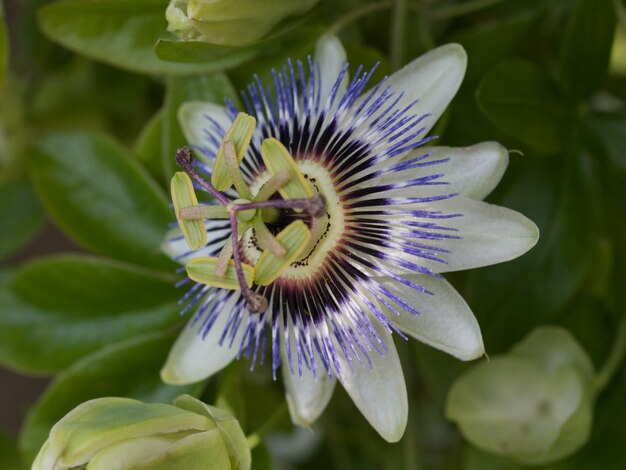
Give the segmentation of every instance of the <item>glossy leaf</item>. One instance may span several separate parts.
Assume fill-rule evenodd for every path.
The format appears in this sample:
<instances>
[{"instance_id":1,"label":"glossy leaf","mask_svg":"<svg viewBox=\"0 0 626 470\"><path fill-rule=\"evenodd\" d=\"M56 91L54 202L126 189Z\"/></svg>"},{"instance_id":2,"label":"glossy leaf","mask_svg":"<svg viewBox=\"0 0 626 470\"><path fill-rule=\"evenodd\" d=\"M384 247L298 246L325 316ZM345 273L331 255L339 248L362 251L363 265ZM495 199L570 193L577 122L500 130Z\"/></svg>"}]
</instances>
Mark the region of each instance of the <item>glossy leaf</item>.
<instances>
[{"instance_id":1,"label":"glossy leaf","mask_svg":"<svg viewBox=\"0 0 626 470\"><path fill-rule=\"evenodd\" d=\"M476 92L476 97L479 107L495 126L535 151L551 155L561 150L566 142L567 110L562 103L547 74L532 62L520 59L505 59L484 76Z\"/></svg>"},{"instance_id":2,"label":"glossy leaf","mask_svg":"<svg viewBox=\"0 0 626 470\"><path fill-rule=\"evenodd\" d=\"M76 52L106 63L132 71L141 73L187 75L213 69L210 64L200 63L177 63L159 59L154 50L154 44L162 37L173 37L166 32L165 10L168 0L93 0L88 2L81 0L66 0L47 5L39 10L38 19L41 30L52 40Z\"/></svg>"},{"instance_id":3,"label":"glossy leaf","mask_svg":"<svg viewBox=\"0 0 626 470\"><path fill-rule=\"evenodd\" d=\"M9 181L0 184L0 212L2 221L0 225L0 259L12 254L31 241L39 231L44 221L44 213L29 181L25 178L21 178Z\"/></svg>"},{"instance_id":4,"label":"glossy leaf","mask_svg":"<svg viewBox=\"0 0 626 470\"><path fill-rule=\"evenodd\" d=\"M161 143L163 131L164 112L160 109L144 126L136 140L133 147L133 154L146 170L160 183L165 183L165 179L163 173L162 156Z\"/></svg>"},{"instance_id":5,"label":"glossy leaf","mask_svg":"<svg viewBox=\"0 0 626 470\"><path fill-rule=\"evenodd\" d=\"M268 285L281 275L284 270L302 254L303 250L307 247L311 234L305 223L301 221L294 221L277 235L276 239L285 250L285 255L279 258L269 250L264 251L255 266L255 283L259 285Z\"/></svg>"},{"instance_id":6,"label":"glossy leaf","mask_svg":"<svg viewBox=\"0 0 626 470\"><path fill-rule=\"evenodd\" d=\"M611 0L576 0L574 7L566 27L560 56L562 79L565 89L578 98L583 98L601 85L606 78L616 24L615 2Z\"/></svg>"},{"instance_id":7,"label":"glossy leaf","mask_svg":"<svg viewBox=\"0 0 626 470\"><path fill-rule=\"evenodd\" d=\"M164 39L160 39L155 46L155 50L158 57L167 61L186 63L194 63L203 62L212 65L211 69L207 68L205 72L226 70L241 65L251 59L263 53L264 46L251 46L242 48L238 47L222 46L211 44L201 41L180 41Z\"/></svg>"},{"instance_id":8,"label":"glossy leaf","mask_svg":"<svg viewBox=\"0 0 626 470\"><path fill-rule=\"evenodd\" d=\"M149 402L169 402L180 393L191 393L195 390L193 386L172 386L163 384L160 380L158 371L164 361L174 336L168 333L138 336L125 342L112 345L85 357L58 376L31 410L28 416L20 437L20 446L26 458L31 462L47 437L51 427L77 405L91 399L106 396L121 396Z\"/></svg>"},{"instance_id":9,"label":"glossy leaf","mask_svg":"<svg viewBox=\"0 0 626 470\"><path fill-rule=\"evenodd\" d=\"M40 140L32 154L30 171L35 187L44 205L57 224L78 243L99 253L118 259L152 267L171 269L173 265L159 250L169 224L174 218L165 194L137 163L123 149L110 139L94 134L69 132L49 135Z\"/></svg>"},{"instance_id":10,"label":"glossy leaf","mask_svg":"<svg viewBox=\"0 0 626 470\"><path fill-rule=\"evenodd\" d=\"M161 136L162 154L161 154L163 170L168 179L176 170L175 155L178 148L189 145L183 134L178 121L178 110L182 103L195 100L222 103L227 97L237 103L237 95L227 76L223 74L213 74L188 77L169 78L167 86L164 108L163 128Z\"/></svg>"},{"instance_id":11,"label":"glossy leaf","mask_svg":"<svg viewBox=\"0 0 626 470\"><path fill-rule=\"evenodd\" d=\"M188 276L193 280L200 283L226 289L232 289L236 290L240 288L235 268L234 261L230 260L225 274L222 278L215 275L215 271L218 258L194 258L187 264L186 268ZM248 264L242 263L243 273L250 288L254 279L254 268Z\"/></svg>"},{"instance_id":12,"label":"glossy leaf","mask_svg":"<svg viewBox=\"0 0 626 470\"><path fill-rule=\"evenodd\" d=\"M65 255L37 260L20 268L0 292L0 362L17 369L35 372L48 372L61 370L85 355L104 346L148 332L163 330L179 322L177 301L180 296L171 278L158 276L133 266L109 260L75 255Z\"/></svg>"}]
</instances>

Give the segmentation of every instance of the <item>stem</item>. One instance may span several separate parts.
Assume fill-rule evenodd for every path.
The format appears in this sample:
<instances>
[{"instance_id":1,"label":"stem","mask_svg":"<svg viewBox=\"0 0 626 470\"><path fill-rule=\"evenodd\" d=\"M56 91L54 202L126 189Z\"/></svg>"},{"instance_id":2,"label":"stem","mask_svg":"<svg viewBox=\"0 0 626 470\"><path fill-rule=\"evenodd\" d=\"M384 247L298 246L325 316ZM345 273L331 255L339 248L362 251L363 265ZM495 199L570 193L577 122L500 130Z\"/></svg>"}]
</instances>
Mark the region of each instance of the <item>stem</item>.
<instances>
[{"instance_id":1,"label":"stem","mask_svg":"<svg viewBox=\"0 0 626 470\"><path fill-rule=\"evenodd\" d=\"M329 32L333 34L337 34L345 27L351 23L374 12L390 8L394 3L390 0L386 0L369 4L351 11L339 19L329 27Z\"/></svg>"},{"instance_id":2,"label":"stem","mask_svg":"<svg viewBox=\"0 0 626 470\"><path fill-rule=\"evenodd\" d=\"M244 298L246 301L248 310L252 313L263 313L267 308L267 299L263 296L254 292L248 287L242 267L241 253L238 236L238 224L235 210L229 210L229 216L231 228L231 234L233 250L233 258L238 281Z\"/></svg>"},{"instance_id":3,"label":"stem","mask_svg":"<svg viewBox=\"0 0 626 470\"><path fill-rule=\"evenodd\" d=\"M279 199L263 201L255 201L247 203L234 204L233 206L237 212L238 211L253 209L273 208L278 209L287 209L304 210L314 217L318 217L324 214L325 210L325 201L319 194L309 198L290 199L286 200Z\"/></svg>"},{"instance_id":4,"label":"stem","mask_svg":"<svg viewBox=\"0 0 626 470\"><path fill-rule=\"evenodd\" d=\"M247 443L251 450L261 443L263 436L269 432L284 416L287 409L286 402L283 402L257 430L253 433L247 437Z\"/></svg>"},{"instance_id":5,"label":"stem","mask_svg":"<svg viewBox=\"0 0 626 470\"><path fill-rule=\"evenodd\" d=\"M606 387L621 364L626 350L626 317L623 317L620 321L615 339L608 357L602 368L595 377L595 388L598 393Z\"/></svg>"},{"instance_id":6,"label":"stem","mask_svg":"<svg viewBox=\"0 0 626 470\"><path fill-rule=\"evenodd\" d=\"M406 29L408 14L408 0L395 0L393 6L391 23L390 54L391 70L398 70L404 62L404 55L406 40Z\"/></svg>"}]
</instances>

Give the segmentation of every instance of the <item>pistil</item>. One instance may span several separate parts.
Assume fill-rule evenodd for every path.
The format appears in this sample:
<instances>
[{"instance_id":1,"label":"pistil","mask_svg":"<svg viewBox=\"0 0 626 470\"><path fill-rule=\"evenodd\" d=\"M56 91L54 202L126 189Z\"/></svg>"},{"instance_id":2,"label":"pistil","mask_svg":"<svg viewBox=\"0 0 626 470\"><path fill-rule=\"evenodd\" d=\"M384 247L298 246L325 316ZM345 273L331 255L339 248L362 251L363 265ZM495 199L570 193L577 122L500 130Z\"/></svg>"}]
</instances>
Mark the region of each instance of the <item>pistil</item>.
<instances>
[{"instance_id":1,"label":"pistil","mask_svg":"<svg viewBox=\"0 0 626 470\"><path fill-rule=\"evenodd\" d=\"M245 184L238 167L234 166L237 161L232 142L226 140L223 145L228 172L240 196L247 196L247 200L232 201L201 176L192 165L193 151L188 147L180 148L176 154L176 163L199 185L213 196L222 206L197 206L180 208L178 216L182 220L195 220L207 218L228 218L231 230L231 243L221 251L214 273L217 277L224 277L231 254L239 286L250 313L263 313L267 307L267 299L262 295L255 292L249 287L244 273L242 247L239 239L240 219L237 214L243 211L258 211L252 225L258 232L269 250L279 257L284 256L285 250L271 234L262 219L263 210L283 210L288 209L307 212L312 218L319 218L325 214L325 199L318 193L309 198L279 199L268 199L291 179L287 172L278 172L263 186L256 199Z\"/></svg>"}]
</instances>

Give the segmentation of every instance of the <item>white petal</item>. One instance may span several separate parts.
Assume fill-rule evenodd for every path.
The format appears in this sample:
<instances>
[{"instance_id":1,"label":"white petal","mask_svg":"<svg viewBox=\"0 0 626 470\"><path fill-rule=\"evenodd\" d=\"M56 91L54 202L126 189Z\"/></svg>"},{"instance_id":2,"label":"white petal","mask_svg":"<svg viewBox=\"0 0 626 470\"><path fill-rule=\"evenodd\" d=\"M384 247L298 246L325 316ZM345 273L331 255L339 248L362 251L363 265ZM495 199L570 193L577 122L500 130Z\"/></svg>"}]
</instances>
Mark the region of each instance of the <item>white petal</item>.
<instances>
[{"instance_id":1,"label":"white petal","mask_svg":"<svg viewBox=\"0 0 626 470\"><path fill-rule=\"evenodd\" d=\"M208 243L202 248L195 251L191 251L179 228L174 228L167 233L166 238L160 249L172 259L182 264L186 264L192 259L199 257L214 256L221 250L225 243L225 237L228 238L231 232L229 222L224 219L213 219L209 220L205 220L205 226L208 232Z\"/></svg>"},{"instance_id":2,"label":"white petal","mask_svg":"<svg viewBox=\"0 0 626 470\"><path fill-rule=\"evenodd\" d=\"M403 276L416 284L420 284L435 295L424 293L403 284L387 278L377 279L380 283L419 312L419 316L398 308L400 317L389 311L386 312L389 319L404 332L424 343L448 353L462 360L471 360L481 357L484 353L484 347L479 325L468 305L456 290L446 280L424 275Z\"/></svg>"},{"instance_id":3,"label":"white petal","mask_svg":"<svg viewBox=\"0 0 626 470\"><path fill-rule=\"evenodd\" d=\"M371 320L374 327L387 348L383 356L373 349L369 353L372 365L371 369L365 360L363 365L354 359L351 363L340 353L341 349L336 343L337 358L341 368L341 373L338 378L357 407L375 430L388 442L396 442L400 440L406 427L408 416L408 403L406 387L400 361L391 334L376 320ZM350 369L351 364L355 371Z\"/></svg>"},{"instance_id":4,"label":"white petal","mask_svg":"<svg viewBox=\"0 0 626 470\"><path fill-rule=\"evenodd\" d=\"M448 200L439 202L431 208L449 213L459 213L463 216L445 220L445 225L452 228L456 228L461 239L449 239L434 242L437 246L452 251L444 255L447 264L436 264L432 267L438 272L446 272L463 270L496 264L514 259L525 253L535 245L539 237L539 229L533 222L518 212L502 207L462 197L455 197Z\"/></svg>"},{"instance_id":5,"label":"white petal","mask_svg":"<svg viewBox=\"0 0 626 470\"><path fill-rule=\"evenodd\" d=\"M206 130L210 130L212 134L217 134L215 126L216 123L224 132L230 128L232 121L226 113L226 107L209 102L195 101L190 101L182 104L178 110L178 120L184 135L189 145L202 146L214 146L206 137ZM211 120L215 121L214 125Z\"/></svg>"},{"instance_id":6,"label":"white petal","mask_svg":"<svg viewBox=\"0 0 626 470\"><path fill-rule=\"evenodd\" d=\"M316 354L316 364L320 365L317 369L317 380L303 362L302 369L302 377L300 377L297 362L297 349L292 334L290 343L293 371L293 375L289 366L289 360L287 355L285 342L281 340L281 362L282 374L288 407L292 422L300 426L308 427L316 421L325 409L333 393L336 381L334 377L330 378L326 372L321 366L322 362Z\"/></svg>"},{"instance_id":7,"label":"white petal","mask_svg":"<svg viewBox=\"0 0 626 470\"><path fill-rule=\"evenodd\" d=\"M325 34L318 39L315 50L315 60L319 63L321 75L321 88L320 93L322 106L324 104L332 89L346 60L346 52L338 38L332 34ZM347 73L343 79L338 90L338 96L342 96L346 89L348 82Z\"/></svg>"},{"instance_id":8,"label":"white petal","mask_svg":"<svg viewBox=\"0 0 626 470\"><path fill-rule=\"evenodd\" d=\"M390 184L435 174L444 174L439 180L448 184L436 186L422 186L417 189L414 187L406 188L403 193L393 194L397 197L412 197L418 190L421 197L441 195L454 193L464 197L480 200L485 198L497 185L501 179L508 165L509 155L505 147L496 142L485 142L467 147L421 147L410 152L403 157L404 161L430 153L432 155L419 163L449 159L447 161L429 166L402 171L386 173L374 180L363 182L362 187Z\"/></svg>"},{"instance_id":9,"label":"white petal","mask_svg":"<svg viewBox=\"0 0 626 470\"><path fill-rule=\"evenodd\" d=\"M187 325L178 337L171 350L164 366L161 371L161 378L166 384L180 385L193 383L203 380L219 371L226 366L237 356L244 331L243 327L246 323L248 314L244 312L242 322L231 346L227 338L221 346L219 342L227 322L230 312L239 297L236 293L229 298L208 334L204 338L198 333L197 328Z\"/></svg>"},{"instance_id":10,"label":"white petal","mask_svg":"<svg viewBox=\"0 0 626 470\"><path fill-rule=\"evenodd\" d=\"M426 129L423 135L426 135L444 111L458 90L464 76L467 63L467 56L463 47L458 44L447 44L432 50L413 61L389 77L386 85L391 86L392 91L404 91L404 96L395 108L400 109L417 99L420 100L411 108L410 113L420 115L431 114L424 122ZM363 96L356 104L357 107L364 98Z\"/></svg>"},{"instance_id":11,"label":"white petal","mask_svg":"<svg viewBox=\"0 0 626 470\"><path fill-rule=\"evenodd\" d=\"M449 183L448 192L457 193L461 196L479 200L484 199L499 183L508 165L509 157L507 149L503 146L496 142L484 142L468 147L427 147L421 150L433 153L430 159L437 160L449 157L449 161L433 167L433 172L445 174L442 179Z\"/></svg>"}]
</instances>

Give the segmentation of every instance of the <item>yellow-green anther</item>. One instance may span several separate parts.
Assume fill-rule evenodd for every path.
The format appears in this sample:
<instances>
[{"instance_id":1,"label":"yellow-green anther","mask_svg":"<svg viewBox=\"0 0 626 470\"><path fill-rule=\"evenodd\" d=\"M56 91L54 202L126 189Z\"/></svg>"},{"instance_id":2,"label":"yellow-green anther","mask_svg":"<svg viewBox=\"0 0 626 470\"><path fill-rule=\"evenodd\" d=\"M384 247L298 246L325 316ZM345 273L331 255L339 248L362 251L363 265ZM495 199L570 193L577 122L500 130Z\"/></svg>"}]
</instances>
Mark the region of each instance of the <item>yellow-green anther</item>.
<instances>
[{"instance_id":1,"label":"yellow-green anther","mask_svg":"<svg viewBox=\"0 0 626 470\"><path fill-rule=\"evenodd\" d=\"M224 245L218 256L218 258L215 269L215 274L218 278L222 279L225 275L230 261L232 257L233 251L232 241L228 240Z\"/></svg>"},{"instance_id":2,"label":"yellow-green anther","mask_svg":"<svg viewBox=\"0 0 626 470\"><path fill-rule=\"evenodd\" d=\"M309 230L303 221L298 220L293 222L277 235L276 239L286 250L286 254L280 258L275 255L269 250L264 251L255 266L255 283L259 285L268 285L278 278L289 265L298 258L308 244L311 235Z\"/></svg>"},{"instance_id":3,"label":"yellow-green anther","mask_svg":"<svg viewBox=\"0 0 626 470\"><path fill-rule=\"evenodd\" d=\"M204 246L207 242L207 234L203 220L199 219L195 219L189 220L181 218L180 213L181 209L193 207L198 207L198 201L190 178L185 172L176 172L172 178L171 183L171 194L178 224L184 236L187 243L192 250L198 249Z\"/></svg>"},{"instance_id":4,"label":"yellow-green anther","mask_svg":"<svg viewBox=\"0 0 626 470\"><path fill-rule=\"evenodd\" d=\"M289 152L281 142L274 138L269 138L264 140L261 147L262 157L267 168L273 176L284 170L288 172L290 177L289 181L278 189L278 191L284 199L302 199L312 197L315 193L314 189L310 183L304 176L295 162Z\"/></svg>"},{"instance_id":5,"label":"yellow-green anther","mask_svg":"<svg viewBox=\"0 0 626 470\"><path fill-rule=\"evenodd\" d=\"M242 160L249 144L256 124L256 119L253 117L244 113L239 113L226 135L218 151L211 178L212 185L219 191L225 191L229 189L233 182L227 167L224 151L224 143L230 141L234 146L237 158L238 165Z\"/></svg>"},{"instance_id":6,"label":"yellow-green anther","mask_svg":"<svg viewBox=\"0 0 626 470\"><path fill-rule=\"evenodd\" d=\"M202 257L193 259L187 264L186 269L189 278L197 282L208 285L221 288L235 290L239 290L240 286L237 277L234 261L230 259L224 276L220 277L216 276L217 257ZM251 287L254 280L255 269L251 266L242 262L242 268L248 287Z\"/></svg>"},{"instance_id":7,"label":"yellow-green anther","mask_svg":"<svg viewBox=\"0 0 626 470\"><path fill-rule=\"evenodd\" d=\"M283 169L274 175L267 181L262 185L257 194L255 198L256 201L263 201L267 200L289 181L291 177L289 172L287 169Z\"/></svg>"},{"instance_id":8,"label":"yellow-green anther","mask_svg":"<svg viewBox=\"0 0 626 470\"><path fill-rule=\"evenodd\" d=\"M261 218L256 216L253 222L253 227L255 231L256 238L262 249L271 251L276 257L281 258L285 256L286 250L271 233Z\"/></svg>"},{"instance_id":9,"label":"yellow-green anther","mask_svg":"<svg viewBox=\"0 0 626 470\"><path fill-rule=\"evenodd\" d=\"M239 163L233 142L225 140L222 144L224 156L224 159L230 178L234 185L239 195L244 198L252 199L252 195L248 187L244 181L239 167Z\"/></svg>"},{"instance_id":10,"label":"yellow-green anther","mask_svg":"<svg viewBox=\"0 0 626 470\"><path fill-rule=\"evenodd\" d=\"M244 210L236 211L236 216L239 222L247 222L253 219L257 212L257 209L246 209ZM246 204L250 202L250 200L244 199L237 199L232 203L237 204Z\"/></svg>"},{"instance_id":11,"label":"yellow-green anther","mask_svg":"<svg viewBox=\"0 0 626 470\"><path fill-rule=\"evenodd\" d=\"M225 207L221 205L197 205L199 206L194 206L182 208L178 213L181 220L213 219L225 219L229 217L228 213Z\"/></svg>"}]
</instances>

